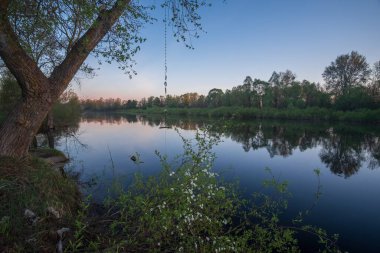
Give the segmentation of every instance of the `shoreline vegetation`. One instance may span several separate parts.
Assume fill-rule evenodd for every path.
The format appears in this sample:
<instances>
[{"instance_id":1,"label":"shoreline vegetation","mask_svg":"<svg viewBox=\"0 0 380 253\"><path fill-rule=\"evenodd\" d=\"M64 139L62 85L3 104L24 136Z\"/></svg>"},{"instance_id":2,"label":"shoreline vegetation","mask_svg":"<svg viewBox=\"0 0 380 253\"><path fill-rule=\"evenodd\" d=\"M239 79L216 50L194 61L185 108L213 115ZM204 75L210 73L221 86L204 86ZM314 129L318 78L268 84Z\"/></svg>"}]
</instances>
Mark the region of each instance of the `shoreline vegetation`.
<instances>
[{"instance_id":1,"label":"shoreline vegetation","mask_svg":"<svg viewBox=\"0 0 380 253\"><path fill-rule=\"evenodd\" d=\"M246 199L239 195L235 187L224 183L211 169L215 157L210 148L218 142L215 135L201 135L197 132L195 145L184 138L184 153L179 167L173 167L158 153L161 163L162 172L143 181L141 175L136 175L131 186L126 188L124 182L117 178L104 203L94 205L90 199L82 199L79 188L81 183L42 159L30 156L22 160L0 157L0 251L5 252L155 252L165 251L182 252L341 252L338 247L338 235L330 235L321 228L302 224L306 210L291 221L285 221L280 219L287 206L287 182L277 182L273 177L264 183L272 189L270 196L257 191L252 199ZM305 120L313 122L353 122L377 125L380 121L380 62L376 62L371 70L364 57L354 51L349 54L340 56L323 73L325 85L304 80L299 82L292 71L274 72L268 81L253 79L248 75L241 84L224 91L218 88L211 89L206 96L194 92L175 96L171 95L123 101L119 98L80 100L76 94L69 90L61 95L40 128L41 133L47 132L47 142L54 144L54 136L48 134L63 128L74 131L77 127L80 117L90 112L128 114L155 115L166 121L167 116L200 117L235 120L271 119L276 120ZM0 123L12 114L21 96L21 91L13 75L4 75L0 80ZM348 58L357 71L351 75L353 82L336 78L336 73L349 67L339 63ZM301 234L306 234L315 238L312 243L307 242L307 250L300 245L306 244ZM320 171L316 168L315 172L319 178ZM61 153L52 151L56 155Z\"/></svg>"},{"instance_id":2,"label":"shoreline vegetation","mask_svg":"<svg viewBox=\"0 0 380 253\"><path fill-rule=\"evenodd\" d=\"M0 252L55 252L57 243L60 239L57 231L72 223L75 217L81 201L81 195L76 181L72 178L63 176L61 172L54 167L52 163L45 159L30 155L30 156L21 160L7 157L0 157ZM49 149L43 149L44 156L64 156L60 151Z\"/></svg>"},{"instance_id":3,"label":"shoreline vegetation","mask_svg":"<svg viewBox=\"0 0 380 253\"><path fill-rule=\"evenodd\" d=\"M145 24L152 24L159 19L155 10L159 3L146 4L135 1L2 1L0 9L0 55L3 62L0 73L0 252L217 252L341 252L337 245L338 235L330 235L321 228L302 224L304 211L292 221L280 220L287 207L288 190L286 182L278 182L268 169L270 178L265 184L271 188L271 194L254 193L252 199L244 199L233 186L228 185L212 170L215 154L211 152L213 146L218 144L220 136L197 130L194 143L183 138L183 152L177 165L169 164L164 156L157 154L161 162L162 172L145 180L137 173L130 187L117 177L108 197L95 211L90 199L83 199L80 190L79 174L74 175L55 165L66 162L63 153L54 149L58 131L65 132L67 138L73 137L78 128L81 115L89 111L101 111L125 114L147 114L158 115L166 121L167 115L203 117L238 120L259 119L358 122L380 124L380 61L369 64L364 56L355 51L340 55L326 67L322 75L324 84L298 79L291 70L273 71L268 81L247 76L241 82L226 90L214 86L206 95L193 92L180 95L167 95L167 35L173 35L177 41L193 50L192 41L203 31L202 8L210 5L212 1L200 0L162 1L161 7L165 10L165 96L152 96L139 100L123 101L119 98L91 100L79 98L69 87L75 81L95 75L96 69L87 59L90 55L96 58L99 64L116 63L123 72L131 77L135 75L135 57L146 39L142 30ZM305 249L299 246L306 242L300 234L312 235L315 240ZM181 83L169 83L170 92ZM40 150L36 148L48 145L50 149ZM198 84L205 83L214 77L210 76ZM318 180L320 171L315 169ZM39 138L42 133L46 138Z\"/></svg>"},{"instance_id":4,"label":"shoreline vegetation","mask_svg":"<svg viewBox=\"0 0 380 253\"><path fill-rule=\"evenodd\" d=\"M255 192L250 200L239 195L236 184L227 184L211 169L216 155L212 151L212 147L218 144L220 137L205 130L197 132L194 140L188 140L182 137L184 153L177 168L167 162L166 157L156 153L161 162L162 172L145 180L142 174L135 174L132 184L126 188L122 178L116 178L103 204L91 203L91 196L84 199L80 196L78 180L73 177L63 175L42 159L31 156L23 161L7 158L0 158L0 194L1 198L0 217L0 249L4 252L162 252L299 252L303 250L330 252L341 252L338 247L338 235L331 235L321 228L303 224L303 220L309 211L303 210L291 221L282 221L280 217L287 207L290 194L287 188L287 183L277 181L268 168L268 180L263 181L263 186L268 189L266 194ZM307 249L302 248L303 236L316 238L312 242L308 240ZM45 154L59 155L59 151L45 150ZM318 178L321 173L317 168L314 172Z\"/></svg>"},{"instance_id":5,"label":"shoreline vegetation","mask_svg":"<svg viewBox=\"0 0 380 253\"><path fill-rule=\"evenodd\" d=\"M172 108L152 107L154 108L104 111L84 111L84 113L98 112L123 114L159 115L165 116L165 114L175 116L204 117L243 120L265 119L284 120L295 120L318 121L346 122L365 123L380 123L380 109L361 109L353 111L338 111L333 109L321 108L312 108L300 109L296 108L290 109L259 109L255 108L233 107L205 108Z\"/></svg>"},{"instance_id":6,"label":"shoreline vegetation","mask_svg":"<svg viewBox=\"0 0 380 253\"><path fill-rule=\"evenodd\" d=\"M151 96L142 98L138 101L134 99L124 100L117 98L82 99L80 103L83 111L123 112L127 113L154 114L162 113L166 110L167 114L189 116L202 116L239 119L277 119L345 121L375 123L380 123L380 61L374 63L372 67L366 62L366 58L355 51L339 56L327 67L323 73L324 84L303 80L297 80L295 73L289 70L282 72L273 72L268 81L246 76L242 83L229 89L213 88L206 94L200 94L196 92L190 92L179 95Z\"/></svg>"}]
</instances>

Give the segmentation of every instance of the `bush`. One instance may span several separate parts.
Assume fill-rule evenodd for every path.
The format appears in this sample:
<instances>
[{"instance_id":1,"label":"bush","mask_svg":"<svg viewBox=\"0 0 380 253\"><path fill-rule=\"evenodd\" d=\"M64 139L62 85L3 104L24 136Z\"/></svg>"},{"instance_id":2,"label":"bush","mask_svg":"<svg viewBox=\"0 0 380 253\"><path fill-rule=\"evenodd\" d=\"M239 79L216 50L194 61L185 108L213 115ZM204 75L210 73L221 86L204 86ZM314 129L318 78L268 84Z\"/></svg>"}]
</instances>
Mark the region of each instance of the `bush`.
<instances>
[{"instance_id":1,"label":"bush","mask_svg":"<svg viewBox=\"0 0 380 253\"><path fill-rule=\"evenodd\" d=\"M81 247L73 247L68 250L73 251L138 252L290 252L300 252L297 237L297 231L309 232L317 236L321 241L324 250L339 252L335 245L336 238L330 239L322 229L303 226L286 227L280 222L279 215L286 207L287 203L286 199L288 195L286 183L280 183L272 179L266 182L266 186L273 186L277 191L276 197L270 197L256 192L252 200L242 199L233 186L222 182L212 168L215 155L211 150L213 146L219 142L219 136L205 131L196 133L195 143L184 139L184 154L180 158L180 166L174 169L167 161L166 157L156 153L160 158L163 168L160 174L144 180L141 175L136 175L133 184L124 191L122 181L116 181L113 188L113 193L105 202L108 211L105 217L89 225L79 227L77 231L82 231L70 245L81 245ZM89 237L92 231L102 231ZM80 220L77 224L89 224Z\"/></svg>"}]
</instances>

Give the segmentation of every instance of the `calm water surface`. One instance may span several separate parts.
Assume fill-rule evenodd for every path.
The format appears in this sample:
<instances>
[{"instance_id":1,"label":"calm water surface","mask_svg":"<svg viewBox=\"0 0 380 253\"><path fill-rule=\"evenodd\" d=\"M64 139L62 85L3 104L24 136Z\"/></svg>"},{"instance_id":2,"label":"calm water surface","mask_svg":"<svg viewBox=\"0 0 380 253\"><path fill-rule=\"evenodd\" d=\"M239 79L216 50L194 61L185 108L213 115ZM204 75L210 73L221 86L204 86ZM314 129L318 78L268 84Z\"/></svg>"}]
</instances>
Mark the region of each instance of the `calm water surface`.
<instances>
[{"instance_id":1,"label":"calm water surface","mask_svg":"<svg viewBox=\"0 0 380 253\"><path fill-rule=\"evenodd\" d=\"M207 125L214 125L214 131L222 133L222 142L214 148L217 158L214 168L227 180L239 180L241 189L247 197L254 191L262 190L262 181L271 176L264 170L268 166L276 178L288 181L292 196L289 202L289 207L285 214L285 218L295 217L298 211L312 208L310 215L305 218L305 223L317 225L332 233L340 234L340 247L350 252L380 252L380 127L345 124L338 125L322 123L263 121L228 122L205 119L171 118L165 123L173 129L159 129L163 123L159 117L154 118L134 116L94 115L83 117L79 124L71 129L76 135L67 135L58 137L58 148L66 152L72 160L67 169L80 173L80 179L84 182L97 182L94 186L84 188L85 194L91 194L94 200L101 202L107 194L107 190L114 178L125 178L127 183L137 170L149 176L160 171L159 160L155 154L155 149L168 156L170 161L182 153L182 141L179 135L174 129L175 126L181 135L187 138L192 138L197 128ZM321 195L315 206L318 179L313 170L317 168L321 170L320 182L321 188ZM138 153L143 163L137 164L130 160L130 156Z\"/></svg>"}]
</instances>

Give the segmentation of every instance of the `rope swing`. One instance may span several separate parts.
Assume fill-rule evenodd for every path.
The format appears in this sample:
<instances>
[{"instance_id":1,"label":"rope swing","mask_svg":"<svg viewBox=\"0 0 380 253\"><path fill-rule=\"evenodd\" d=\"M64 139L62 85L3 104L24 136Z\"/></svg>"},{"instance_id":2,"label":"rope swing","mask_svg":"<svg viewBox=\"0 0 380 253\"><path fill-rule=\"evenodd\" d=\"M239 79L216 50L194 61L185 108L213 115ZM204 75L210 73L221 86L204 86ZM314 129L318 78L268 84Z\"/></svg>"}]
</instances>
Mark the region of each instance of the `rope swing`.
<instances>
[{"instance_id":1,"label":"rope swing","mask_svg":"<svg viewBox=\"0 0 380 253\"><path fill-rule=\"evenodd\" d=\"M166 128L164 129L171 128L171 127L166 125L167 119L167 105L166 101L167 95L167 70L168 72L167 63L167 25L168 19L169 13L168 15L169 9L168 4L169 3L165 2L164 11L165 12L164 17L164 89L165 99L164 120L164 124L158 128L161 128L159 129Z\"/></svg>"},{"instance_id":2,"label":"rope swing","mask_svg":"<svg viewBox=\"0 0 380 253\"><path fill-rule=\"evenodd\" d=\"M166 2L164 10L165 14L164 15L164 72L165 76L164 79L165 97L166 99L167 93L167 29L168 13L168 9L167 2Z\"/></svg>"}]
</instances>

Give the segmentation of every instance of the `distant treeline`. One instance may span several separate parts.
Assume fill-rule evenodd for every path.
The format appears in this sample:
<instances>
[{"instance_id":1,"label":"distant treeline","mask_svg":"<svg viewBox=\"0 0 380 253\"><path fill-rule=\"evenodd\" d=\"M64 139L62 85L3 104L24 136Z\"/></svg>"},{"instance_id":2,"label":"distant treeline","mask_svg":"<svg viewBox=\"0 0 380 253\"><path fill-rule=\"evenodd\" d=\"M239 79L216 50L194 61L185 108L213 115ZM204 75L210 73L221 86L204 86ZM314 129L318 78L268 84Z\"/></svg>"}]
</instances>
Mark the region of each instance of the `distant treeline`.
<instances>
[{"instance_id":1,"label":"distant treeline","mask_svg":"<svg viewBox=\"0 0 380 253\"><path fill-rule=\"evenodd\" d=\"M134 109L138 108L138 103L140 103L136 100L122 100L119 98L111 98L103 99L105 98L102 98L98 99L85 99L81 100L81 105L83 110L88 111L113 111L117 110Z\"/></svg>"},{"instance_id":2,"label":"distant treeline","mask_svg":"<svg viewBox=\"0 0 380 253\"><path fill-rule=\"evenodd\" d=\"M322 75L325 81L324 85L306 80L298 81L295 74L289 70L282 72L274 72L268 81L257 79L247 76L241 84L225 91L218 88L211 89L207 95L201 95L195 92L176 96L171 95L156 97L152 96L138 100L123 101L120 99L81 100L82 107L87 110L105 110L144 109L157 107L180 108L203 108L236 107L267 109L287 109L295 108L302 109L314 107L325 108L342 111L350 111L360 109L380 109L380 61L376 62L371 69L365 57L354 51L349 54L338 56L336 60L326 67Z\"/></svg>"}]
</instances>

